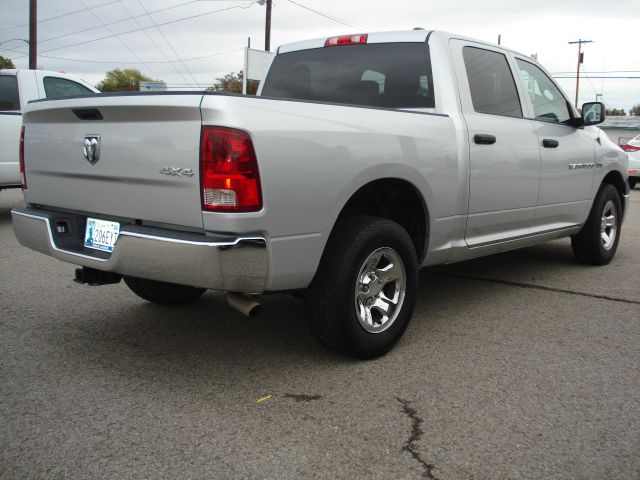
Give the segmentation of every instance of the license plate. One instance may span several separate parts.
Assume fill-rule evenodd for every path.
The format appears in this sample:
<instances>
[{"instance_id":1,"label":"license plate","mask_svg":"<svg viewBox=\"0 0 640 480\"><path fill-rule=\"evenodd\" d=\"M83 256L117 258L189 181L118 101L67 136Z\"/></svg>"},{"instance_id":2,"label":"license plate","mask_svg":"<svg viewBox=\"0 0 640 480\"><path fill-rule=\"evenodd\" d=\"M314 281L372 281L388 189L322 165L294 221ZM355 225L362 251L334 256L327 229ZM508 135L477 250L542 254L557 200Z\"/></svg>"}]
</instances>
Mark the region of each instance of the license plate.
<instances>
[{"instance_id":1,"label":"license plate","mask_svg":"<svg viewBox=\"0 0 640 480\"><path fill-rule=\"evenodd\" d=\"M120 223L90 218L87 218L87 221L84 240L84 246L90 248L110 252L112 252L118 237L120 228Z\"/></svg>"}]
</instances>

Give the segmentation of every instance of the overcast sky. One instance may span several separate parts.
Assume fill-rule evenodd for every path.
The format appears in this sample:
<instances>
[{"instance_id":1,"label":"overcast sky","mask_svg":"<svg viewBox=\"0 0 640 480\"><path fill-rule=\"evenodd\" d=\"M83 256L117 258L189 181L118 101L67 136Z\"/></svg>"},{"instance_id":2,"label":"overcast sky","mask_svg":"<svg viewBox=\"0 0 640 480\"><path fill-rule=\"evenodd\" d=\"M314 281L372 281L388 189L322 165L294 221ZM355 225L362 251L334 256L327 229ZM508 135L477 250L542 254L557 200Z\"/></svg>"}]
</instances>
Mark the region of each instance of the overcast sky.
<instances>
[{"instance_id":1,"label":"overcast sky","mask_svg":"<svg viewBox=\"0 0 640 480\"><path fill-rule=\"evenodd\" d=\"M640 0L538 0L534 2L514 0L452 0L440 1L414 0L375 1L355 0L274 0L272 19L272 51L280 44L310 38L369 31L404 30L419 26L428 29L442 29L497 43L499 33L504 45L529 55L537 52L539 61L553 74L575 76L577 46L566 43L581 38L595 42L584 46L585 56L583 68L587 76L598 77L604 71L610 76L640 77L640 55L638 47L640 27ZM248 0L39 0L39 68L76 74L94 85L103 79L105 72L114 68L135 67L151 77L164 80L171 85L197 84L210 85L215 78L243 68L243 48L250 36L253 48L264 49L265 7ZM28 39L28 0L0 0L0 55L12 58L18 68L27 68L27 58L16 52L26 52L26 43L11 39ZM607 106L627 109L640 102L640 79L586 79L581 79L580 101L594 101L597 93L603 93ZM559 79L571 99L575 96L575 79Z\"/></svg>"}]
</instances>

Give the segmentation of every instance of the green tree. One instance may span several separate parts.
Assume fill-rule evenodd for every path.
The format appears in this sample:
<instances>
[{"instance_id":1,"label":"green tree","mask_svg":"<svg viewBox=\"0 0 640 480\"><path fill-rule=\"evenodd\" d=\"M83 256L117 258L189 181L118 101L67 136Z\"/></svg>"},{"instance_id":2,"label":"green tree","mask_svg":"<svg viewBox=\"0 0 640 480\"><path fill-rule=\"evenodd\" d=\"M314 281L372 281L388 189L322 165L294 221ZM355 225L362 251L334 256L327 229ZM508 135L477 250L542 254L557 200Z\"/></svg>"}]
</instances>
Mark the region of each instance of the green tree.
<instances>
[{"instance_id":1,"label":"green tree","mask_svg":"<svg viewBox=\"0 0 640 480\"><path fill-rule=\"evenodd\" d=\"M640 116L640 104L637 104L631 108L629 114L633 116Z\"/></svg>"},{"instance_id":2,"label":"green tree","mask_svg":"<svg viewBox=\"0 0 640 480\"><path fill-rule=\"evenodd\" d=\"M11 59L7 58L4 57L0 55L0 69L14 69L15 67Z\"/></svg>"},{"instance_id":3,"label":"green tree","mask_svg":"<svg viewBox=\"0 0 640 480\"><path fill-rule=\"evenodd\" d=\"M156 81L142 74L139 70L131 68L123 69L124 70L117 69L107 72L105 79L98 84L96 88L103 92L139 91L139 83L142 81Z\"/></svg>"},{"instance_id":4,"label":"green tree","mask_svg":"<svg viewBox=\"0 0 640 480\"><path fill-rule=\"evenodd\" d=\"M234 72L227 74L223 77L217 78L213 85L207 89L207 91L233 93L242 93L242 87L244 74L242 70L236 73ZM259 85L259 81L249 79L247 87L247 95L255 95Z\"/></svg>"},{"instance_id":5,"label":"green tree","mask_svg":"<svg viewBox=\"0 0 640 480\"><path fill-rule=\"evenodd\" d=\"M625 116L626 114L626 112L622 109L612 108L614 109L607 109L606 111L606 115L609 116Z\"/></svg>"}]
</instances>

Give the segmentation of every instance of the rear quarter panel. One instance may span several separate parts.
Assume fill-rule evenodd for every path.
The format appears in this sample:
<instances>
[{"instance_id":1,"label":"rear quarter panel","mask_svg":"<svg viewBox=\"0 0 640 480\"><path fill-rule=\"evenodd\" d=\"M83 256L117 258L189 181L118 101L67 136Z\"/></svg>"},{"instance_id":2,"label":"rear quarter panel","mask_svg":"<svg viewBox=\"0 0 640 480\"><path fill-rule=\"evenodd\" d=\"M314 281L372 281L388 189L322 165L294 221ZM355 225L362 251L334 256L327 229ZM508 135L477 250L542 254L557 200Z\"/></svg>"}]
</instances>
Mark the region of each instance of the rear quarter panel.
<instances>
[{"instance_id":1,"label":"rear quarter panel","mask_svg":"<svg viewBox=\"0 0 640 480\"><path fill-rule=\"evenodd\" d=\"M264 208L259 213L231 214L204 213L205 230L239 232L257 229L266 233L270 243L270 277L267 288L271 290L298 288L311 280L319 262L326 241L341 210L351 196L363 185L380 178L394 178L406 180L415 186L427 202L432 228L435 219L456 215L460 180L455 129L451 117L410 112L313 103L230 96L205 95L202 105L203 125L221 125L248 131L254 143L260 170Z\"/></svg>"}]
</instances>

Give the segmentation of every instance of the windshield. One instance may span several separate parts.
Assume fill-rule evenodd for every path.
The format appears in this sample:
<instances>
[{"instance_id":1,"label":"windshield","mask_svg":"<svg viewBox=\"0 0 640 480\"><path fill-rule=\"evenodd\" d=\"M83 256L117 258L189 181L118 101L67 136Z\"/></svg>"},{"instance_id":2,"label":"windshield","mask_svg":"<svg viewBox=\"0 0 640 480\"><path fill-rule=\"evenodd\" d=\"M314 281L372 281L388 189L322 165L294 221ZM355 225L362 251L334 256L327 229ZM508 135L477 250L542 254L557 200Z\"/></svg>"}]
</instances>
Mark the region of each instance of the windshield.
<instances>
[{"instance_id":1,"label":"windshield","mask_svg":"<svg viewBox=\"0 0 640 480\"><path fill-rule=\"evenodd\" d=\"M434 102L431 70L428 46L424 43L389 43L385 44L363 44L305 50L282 54L276 56L265 80L262 95L271 97L392 108L434 108Z\"/></svg>"}]
</instances>

